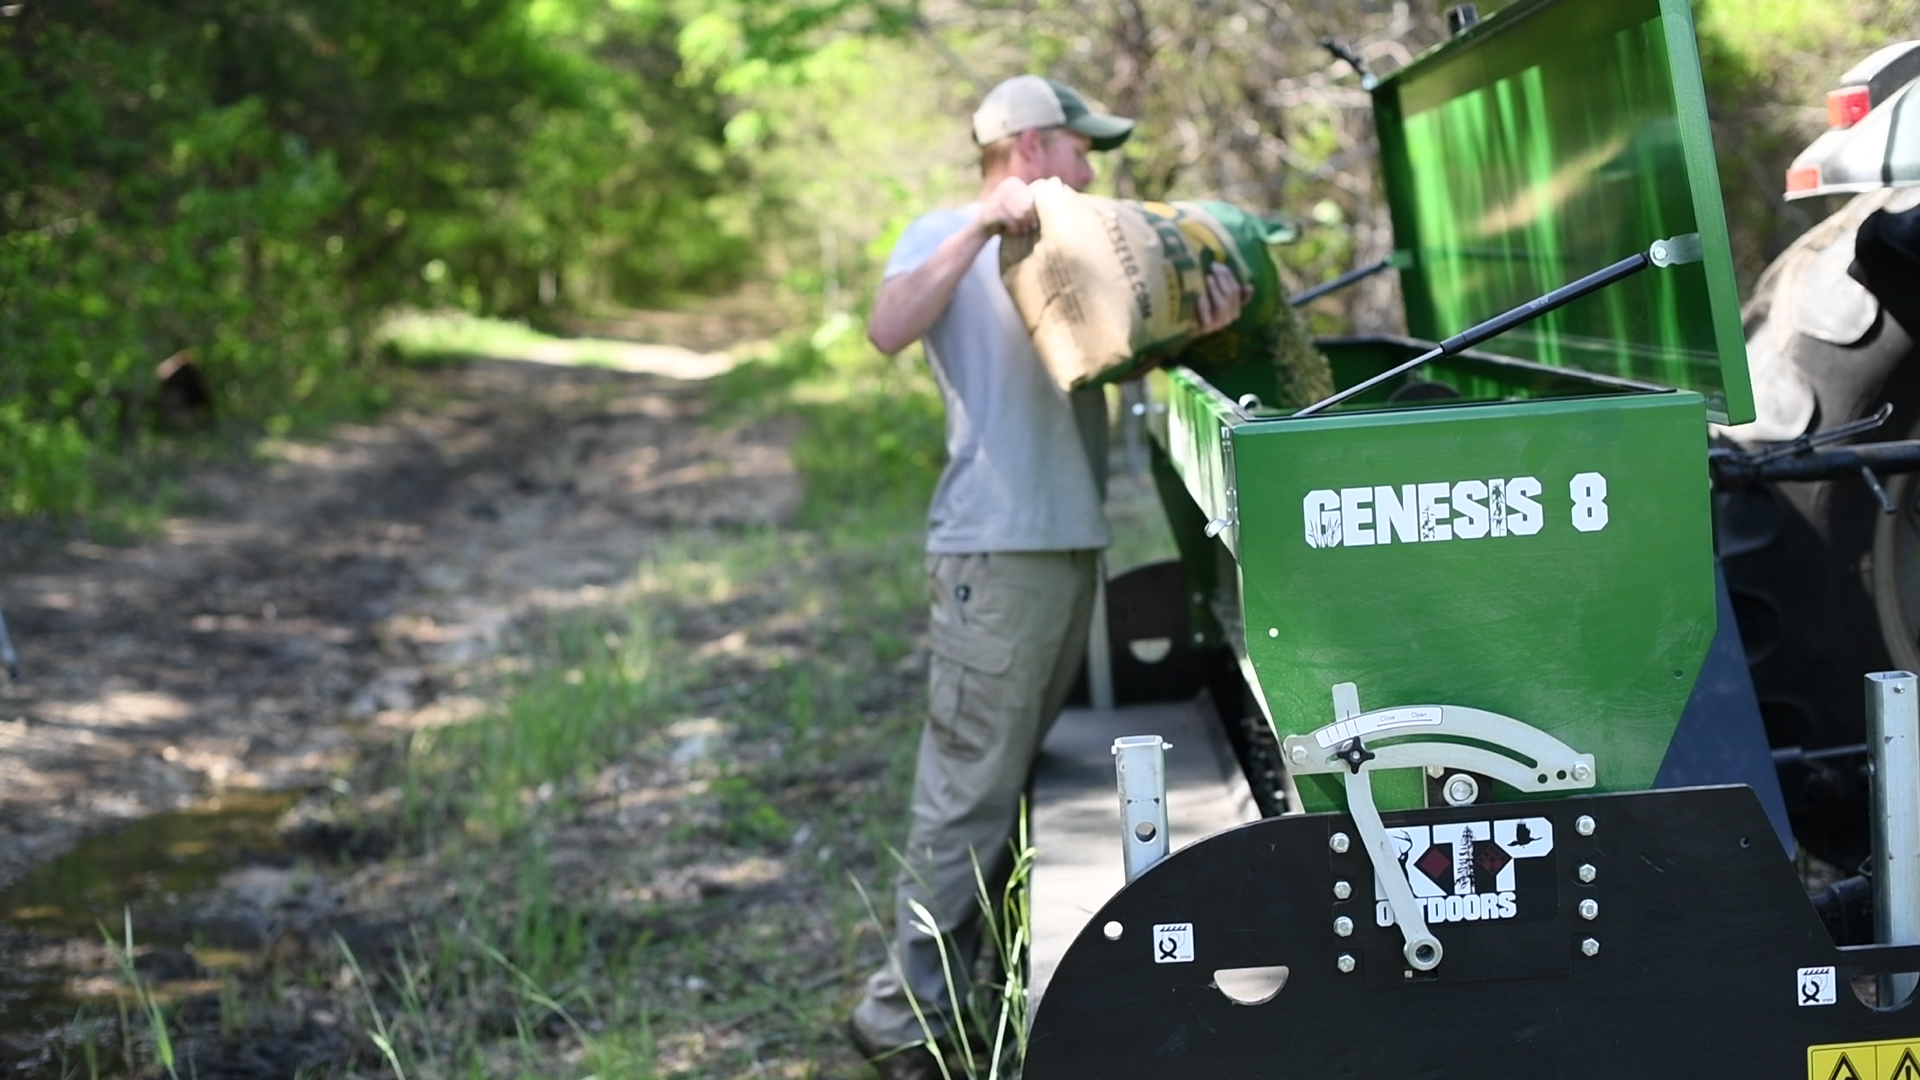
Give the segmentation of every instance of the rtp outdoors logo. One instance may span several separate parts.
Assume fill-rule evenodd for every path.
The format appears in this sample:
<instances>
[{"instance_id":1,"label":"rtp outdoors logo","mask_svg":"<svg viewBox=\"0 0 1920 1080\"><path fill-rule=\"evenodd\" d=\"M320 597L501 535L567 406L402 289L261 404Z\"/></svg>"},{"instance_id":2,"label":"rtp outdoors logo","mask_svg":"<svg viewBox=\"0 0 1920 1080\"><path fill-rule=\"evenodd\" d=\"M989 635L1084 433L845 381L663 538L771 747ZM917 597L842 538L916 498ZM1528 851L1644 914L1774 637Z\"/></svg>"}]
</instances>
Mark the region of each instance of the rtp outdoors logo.
<instances>
[{"instance_id":1,"label":"rtp outdoors logo","mask_svg":"<svg viewBox=\"0 0 1920 1080\"><path fill-rule=\"evenodd\" d=\"M1553 917L1558 905L1553 876L1553 826L1545 817L1405 826L1387 830L1427 924L1503 920L1534 921ZM1383 928L1394 924L1380 881L1375 878L1376 923Z\"/></svg>"}]
</instances>

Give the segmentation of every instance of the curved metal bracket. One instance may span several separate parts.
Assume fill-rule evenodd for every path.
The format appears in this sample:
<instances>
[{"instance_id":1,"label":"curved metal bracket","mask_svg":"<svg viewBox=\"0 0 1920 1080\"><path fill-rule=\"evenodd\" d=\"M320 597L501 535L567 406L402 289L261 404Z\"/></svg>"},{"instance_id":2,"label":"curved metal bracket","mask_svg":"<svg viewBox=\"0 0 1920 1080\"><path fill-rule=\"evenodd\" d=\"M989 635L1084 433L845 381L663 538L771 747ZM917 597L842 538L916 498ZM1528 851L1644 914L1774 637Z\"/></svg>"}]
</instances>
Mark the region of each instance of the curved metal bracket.
<instances>
[{"instance_id":1,"label":"curved metal bracket","mask_svg":"<svg viewBox=\"0 0 1920 1080\"><path fill-rule=\"evenodd\" d=\"M1298 776L1350 771L1350 765L1340 750L1358 738L1374 756L1364 764L1367 769L1418 768L1434 765L1491 776L1525 793L1590 789L1595 783L1595 763L1592 755L1579 753L1552 735L1516 719L1483 710L1453 705L1414 705L1349 715L1307 734L1286 737L1282 744L1291 770Z\"/></svg>"},{"instance_id":2,"label":"curved metal bracket","mask_svg":"<svg viewBox=\"0 0 1920 1080\"><path fill-rule=\"evenodd\" d=\"M1356 684L1344 683L1333 687L1336 721L1309 733L1286 737L1281 744L1292 771L1298 775L1343 773L1350 812L1403 939L1403 954L1410 967L1423 972L1437 967L1445 951L1427 926L1375 804L1370 783L1370 773L1383 769L1441 767L1487 775L1526 793L1590 789L1596 781L1593 755L1579 753L1547 732L1502 714L1455 705L1413 705L1361 713Z\"/></svg>"}]
</instances>

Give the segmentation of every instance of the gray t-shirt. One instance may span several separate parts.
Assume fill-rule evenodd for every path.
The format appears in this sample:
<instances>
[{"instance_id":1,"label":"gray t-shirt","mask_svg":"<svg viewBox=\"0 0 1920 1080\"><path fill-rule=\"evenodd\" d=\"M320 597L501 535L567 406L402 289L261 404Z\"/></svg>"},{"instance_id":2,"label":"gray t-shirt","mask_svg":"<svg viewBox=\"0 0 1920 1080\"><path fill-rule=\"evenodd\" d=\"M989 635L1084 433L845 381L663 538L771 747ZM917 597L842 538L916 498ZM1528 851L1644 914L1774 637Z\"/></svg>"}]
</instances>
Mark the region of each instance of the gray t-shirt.
<instances>
[{"instance_id":1,"label":"gray t-shirt","mask_svg":"<svg viewBox=\"0 0 1920 1080\"><path fill-rule=\"evenodd\" d=\"M922 340L945 402L947 463L930 506L927 551L937 554L1094 549L1107 547L1111 538L1103 507L1107 419L1104 393L1097 387L1063 393L1047 375L999 274L999 238L991 239L966 273L947 308ZM978 204L933 212L916 219L901 236L885 269L886 278L909 272L923 264L945 240L977 219Z\"/></svg>"}]
</instances>

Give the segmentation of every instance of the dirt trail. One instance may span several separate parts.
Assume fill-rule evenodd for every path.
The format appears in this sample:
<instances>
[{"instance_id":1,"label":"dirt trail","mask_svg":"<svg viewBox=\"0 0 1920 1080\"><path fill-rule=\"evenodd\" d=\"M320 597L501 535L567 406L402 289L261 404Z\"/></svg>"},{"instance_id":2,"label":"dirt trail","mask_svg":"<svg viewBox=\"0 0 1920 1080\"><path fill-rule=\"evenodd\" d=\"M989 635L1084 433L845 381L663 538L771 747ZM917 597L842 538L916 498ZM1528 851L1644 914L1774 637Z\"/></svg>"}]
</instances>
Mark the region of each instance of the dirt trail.
<instances>
[{"instance_id":1,"label":"dirt trail","mask_svg":"<svg viewBox=\"0 0 1920 1080\"><path fill-rule=\"evenodd\" d=\"M386 420L340 430L324 443L284 445L271 465L206 467L181 481L191 513L167 522L162 535L125 548L0 537L0 604L22 657L24 681L0 687L0 888L104 828L237 790L295 790L322 784L357 745L387 729L447 720L479 709L460 672L491 652L503 631L528 612L591 602L628 576L653 541L671 527L776 523L799 502L784 424L725 427L709 421L698 384L655 375L491 359L426 369Z\"/></svg>"}]
</instances>

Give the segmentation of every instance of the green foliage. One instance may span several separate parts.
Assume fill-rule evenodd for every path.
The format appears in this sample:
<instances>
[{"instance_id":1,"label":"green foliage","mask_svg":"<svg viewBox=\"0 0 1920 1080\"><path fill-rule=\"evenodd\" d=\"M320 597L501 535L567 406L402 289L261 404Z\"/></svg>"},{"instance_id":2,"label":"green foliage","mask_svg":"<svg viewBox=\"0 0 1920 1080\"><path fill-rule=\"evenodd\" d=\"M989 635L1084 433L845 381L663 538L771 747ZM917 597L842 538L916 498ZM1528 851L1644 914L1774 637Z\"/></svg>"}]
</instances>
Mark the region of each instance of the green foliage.
<instances>
[{"instance_id":1,"label":"green foliage","mask_svg":"<svg viewBox=\"0 0 1920 1080\"><path fill-rule=\"evenodd\" d=\"M428 831L448 823L480 837L500 837L518 832L538 805L553 797L556 788L611 760L644 732L634 723L677 687L674 672L655 667L653 634L642 612L632 618L602 623L579 621L556 626L540 647L542 667L513 684L505 706L477 722L416 734L410 749L413 759L404 791L414 827Z\"/></svg>"},{"instance_id":2,"label":"green foliage","mask_svg":"<svg viewBox=\"0 0 1920 1080\"><path fill-rule=\"evenodd\" d=\"M865 339L856 317L844 313L831 317L810 334L792 336L769 355L743 363L721 378L716 392L734 407L797 415L804 425L792 453L805 482L806 498L801 523L818 527L861 516L882 518L917 513L926 505L944 462L942 406L933 379L917 348L892 358L879 355Z\"/></svg>"},{"instance_id":3,"label":"green foliage","mask_svg":"<svg viewBox=\"0 0 1920 1080\"><path fill-rule=\"evenodd\" d=\"M99 500L97 478L148 446L160 413L155 365L188 349L207 376L217 413L275 434L369 400L365 330L380 311L399 303L526 316L548 303L576 307L641 301L665 291L726 285L749 263L752 228L732 199L746 173L724 144L725 104L711 77L688 76L680 60L674 14L651 0L428 0L403 6L368 0L85 0L67 5L19 4L0 14L0 356L0 515L85 513Z\"/></svg>"},{"instance_id":4,"label":"green foliage","mask_svg":"<svg viewBox=\"0 0 1920 1080\"><path fill-rule=\"evenodd\" d=\"M1780 250L1836 206L1789 204L1784 200L1784 177L1791 160L1826 128L1825 96L1843 72L1883 45L1914 36L1911 6L1894 0L1849 0L1837 3L1808 0L1695 0L1703 68L1714 125L1723 192L1742 283L1751 283Z\"/></svg>"}]
</instances>

